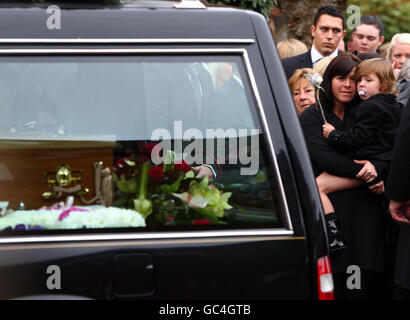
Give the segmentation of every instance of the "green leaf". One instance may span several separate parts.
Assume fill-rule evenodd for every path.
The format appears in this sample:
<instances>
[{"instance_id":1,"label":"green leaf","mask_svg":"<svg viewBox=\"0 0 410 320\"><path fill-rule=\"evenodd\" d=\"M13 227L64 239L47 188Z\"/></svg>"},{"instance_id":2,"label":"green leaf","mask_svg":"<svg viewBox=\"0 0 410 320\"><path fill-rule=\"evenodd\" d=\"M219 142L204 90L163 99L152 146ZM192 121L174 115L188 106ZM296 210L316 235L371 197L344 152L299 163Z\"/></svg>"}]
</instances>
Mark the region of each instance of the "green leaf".
<instances>
[{"instance_id":1,"label":"green leaf","mask_svg":"<svg viewBox=\"0 0 410 320\"><path fill-rule=\"evenodd\" d=\"M171 194L177 192L180 186L181 181L183 180L183 176L179 176L177 181L170 185L164 184L160 185L159 190L160 190L167 193Z\"/></svg>"},{"instance_id":2,"label":"green leaf","mask_svg":"<svg viewBox=\"0 0 410 320\"><path fill-rule=\"evenodd\" d=\"M134 179L126 180L124 176L122 174L121 178L117 178L119 177L114 173L113 175L113 179L114 183L116 183L117 186L120 191L126 194L132 194L137 192L137 186L138 188L137 181Z\"/></svg>"},{"instance_id":3,"label":"green leaf","mask_svg":"<svg viewBox=\"0 0 410 320\"><path fill-rule=\"evenodd\" d=\"M267 177L265 171L259 171L256 175L250 182L250 184L254 185L255 184L262 183L266 181L267 181Z\"/></svg>"},{"instance_id":4,"label":"green leaf","mask_svg":"<svg viewBox=\"0 0 410 320\"><path fill-rule=\"evenodd\" d=\"M163 172L165 172L173 169L174 168L175 158L175 154L173 151L169 150L164 150L163 170Z\"/></svg>"},{"instance_id":5,"label":"green leaf","mask_svg":"<svg viewBox=\"0 0 410 320\"><path fill-rule=\"evenodd\" d=\"M196 177L195 176L195 174L193 170L189 170L191 171L188 171L185 175L184 179L188 179Z\"/></svg>"},{"instance_id":6,"label":"green leaf","mask_svg":"<svg viewBox=\"0 0 410 320\"><path fill-rule=\"evenodd\" d=\"M151 214L152 212L152 204L149 200L145 199L134 199L134 209L138 212L145 218Z\"/></svg>"}]
</instances>

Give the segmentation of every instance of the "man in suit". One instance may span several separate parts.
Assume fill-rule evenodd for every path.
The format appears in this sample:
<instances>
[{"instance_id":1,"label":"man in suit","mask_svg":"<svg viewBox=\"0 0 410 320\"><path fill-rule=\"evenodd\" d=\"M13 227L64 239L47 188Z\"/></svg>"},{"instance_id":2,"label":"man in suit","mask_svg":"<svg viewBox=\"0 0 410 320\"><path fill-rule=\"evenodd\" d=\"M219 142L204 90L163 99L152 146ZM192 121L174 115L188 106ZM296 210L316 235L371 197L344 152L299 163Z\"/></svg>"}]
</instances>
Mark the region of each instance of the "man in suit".
<instances>
[{"instance_id":1,"label":"man in suit","mask_svg":"<svg viewBox=\"0 0 410 320\"><path fill-rule=\"evenodd\" d=\"M323 6L316 12L311 30L313 40L313 44L311 50L303 54L283 59L282 62L284 68L288 79L290 78L296 69L305 68L313 68L320 59L326 56L336 57L339 53L338 47L340 40L342 40L346 32L344 29L345 23L345 18L343 13L339 8L332 6Z\"/></svg>"},{"instance_id":2,"label":"man in suit","mask_svg":"<svg viewBox=\"0 0 410 320\"><path fill-rule=\"evenodd\" d=\"M408 267L410 263L410 98L403 109L403 113L396 138L395 145L388 181L386 192L387 198L391 200L389 207L392 218L399 223L400 228L396 255L395 272L395 281L398 286L396 292L397 298L410 300L410 271Z\"/></svg>"}]
</instances>

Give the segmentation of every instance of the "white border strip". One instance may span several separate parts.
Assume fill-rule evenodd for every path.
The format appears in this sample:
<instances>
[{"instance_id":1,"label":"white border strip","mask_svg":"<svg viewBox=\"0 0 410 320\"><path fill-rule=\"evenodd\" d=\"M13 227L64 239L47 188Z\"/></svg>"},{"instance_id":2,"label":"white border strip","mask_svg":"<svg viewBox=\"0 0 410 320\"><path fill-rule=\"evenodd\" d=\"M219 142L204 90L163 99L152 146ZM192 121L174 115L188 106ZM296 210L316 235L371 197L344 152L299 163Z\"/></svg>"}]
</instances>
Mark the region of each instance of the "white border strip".
<instances>
[{"instance_id":1,"label":"white border strip","mask_svg":"<svg viewBox=\"0 0 410 320\"><path fill-rule=\"evenodd\" d=\"M189 238L193 239L202 238L237 237L240 236L282 236L286 235L288 236L293 235L293 231L282 229L269 229L261 230L257 229L253 230L214 231L200 231L178 232L155 232L115 234L98 234L55 236L26 236L20 237L0 238L0 244L17 244L21 243L60 242L91 241L129 240L149 240L172 239L185 239Z\"/></svg>"},{"instance_id":2,"label":"white border strip","mask_svg":"<svg viewBox=\"0 0 410 320\"><path fill-rule=\"evenodd\" d=\"M294 233L283 185L277 161L275 154L272 140L269 134L267 134L271 157L274 163L275 171L278 181L281 196L285 211L286 222L289 229L283 229L247 230L198 232L194 231L185 233L178 232L172 233L156 233L113 235L108 234L92 235L78 235L59 237L55 236L7 238L0 238L0 243L44 242L47 241L79 241L102 240L148 239L181 238L216 237L242 236L277 235L291 235ZM76 54L82 55L87 54L148 54L174 54L178 53L197 54L222 53L240 54L243 56L253 92L256 99L257 105L262 118L262 125L266 133L269 133L268 125L252 69L246 49L242 48L209 48L205 49L0 49L0 55L9 55L22 54L26 55L37 54L42 55L59 54L67 54L71 55Z\"/></svg>"},{"instance_id":3,"label":"white border strip","mask_svg":"<svg viewBox=\"0 0 410 320\"><path fill-rule=\"evenodd\" d=\"M26 55L55 55L53 54L62 55L82 55L86 54L99 55L137 54L141 55L148 54L153 54L157 55L181 53L186 54L192 54L227 53L239 53L244 54L245 49L236 48L232 48L198 49L164 49L166 48L158 49L101 49L77 48L75 49L0 49L0 55L17 55L21 54Z\"/></svg>"},{"instance_id":4,"label":"white border strip","mask_svg":"<svg viewBox=\"0 0 410 320\"><path fill-rule=\"evenodd\" d=\"M256 43L254 39L217 39L211 38L207 39L191 38L169 38L155 39L149 38L145 39L139 38L107 39L102 39L93 38L89 39L75 38L58 38L54 39L48 38L39 39L21 38L0 38L0 45L3 44L145 44L143 43L152 44L185 44L196 43L203 44L217 43L248 44Z\"/></svg>"}]
</instances>

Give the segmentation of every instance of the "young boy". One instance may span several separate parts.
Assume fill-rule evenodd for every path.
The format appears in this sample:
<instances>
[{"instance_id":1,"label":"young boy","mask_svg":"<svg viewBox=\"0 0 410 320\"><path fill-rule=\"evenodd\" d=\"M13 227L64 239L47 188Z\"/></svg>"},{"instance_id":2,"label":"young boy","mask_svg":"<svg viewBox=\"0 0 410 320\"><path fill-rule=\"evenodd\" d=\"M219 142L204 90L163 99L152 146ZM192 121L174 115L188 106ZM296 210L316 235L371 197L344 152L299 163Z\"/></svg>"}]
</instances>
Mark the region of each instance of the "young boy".
<instances>
[{"instance_id":1,"label":"young boy","mask_svg":"<svg viewBox=\"0 0 410 320\"><path fill-rule=\"evenodd\" d=\"M358 107L355 119L351 128L345 132L336 130L333 126L327 123L323 124L323 134L328 140L330 146L347 154L353 159L362 160L380 160L387 161L391 160L395 137L400 119L400 110L395 101L394 89L395 79L391 64L385 59L376 58L363 61L358 67L355 74L358 94L363 101ZM331 175L325 172L317 178L317 182L327 223L330 239L331 251L346 247L340 236L337 216L335 215L333 206L327 195L333 192L349 189L359 186L362 182ZM382 179L378 177L372 184L378 183ZM374 191L378 193L383 193L383 189Z\"/></svg>"}]
</instances>

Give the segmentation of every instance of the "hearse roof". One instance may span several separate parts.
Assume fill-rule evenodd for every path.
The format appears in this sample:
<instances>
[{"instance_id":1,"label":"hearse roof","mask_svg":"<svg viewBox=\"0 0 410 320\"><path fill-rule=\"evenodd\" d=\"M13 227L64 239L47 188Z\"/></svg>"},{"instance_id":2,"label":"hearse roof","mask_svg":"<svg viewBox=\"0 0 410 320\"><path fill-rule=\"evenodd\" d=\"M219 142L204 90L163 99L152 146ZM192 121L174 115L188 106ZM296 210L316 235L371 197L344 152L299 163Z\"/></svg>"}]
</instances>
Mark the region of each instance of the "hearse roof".
<instances>
[{"instance_id":1,"label":"hearse roof","mask_svg":"<svg viewBox=\"0 0 410 320\"><path fill-rule=\"evenodd\" d=\"M81 4L77 2L65 1L61 2L57 1L37 3L22 1L0 3L0 38L130 38L212 38L216 39L241 38L256 38L253 30L252 19L264 20L263 16L254 12L227 7L213 6L200 9L184 9L172 7L180 2L175 1L159 1L125 1L121 4L113 5L105 5L100 1ZM61 29L47 29L47 19L55 12L46 10L51 5L57 5L61 10Z\"/></svg>"}]
</instances>

